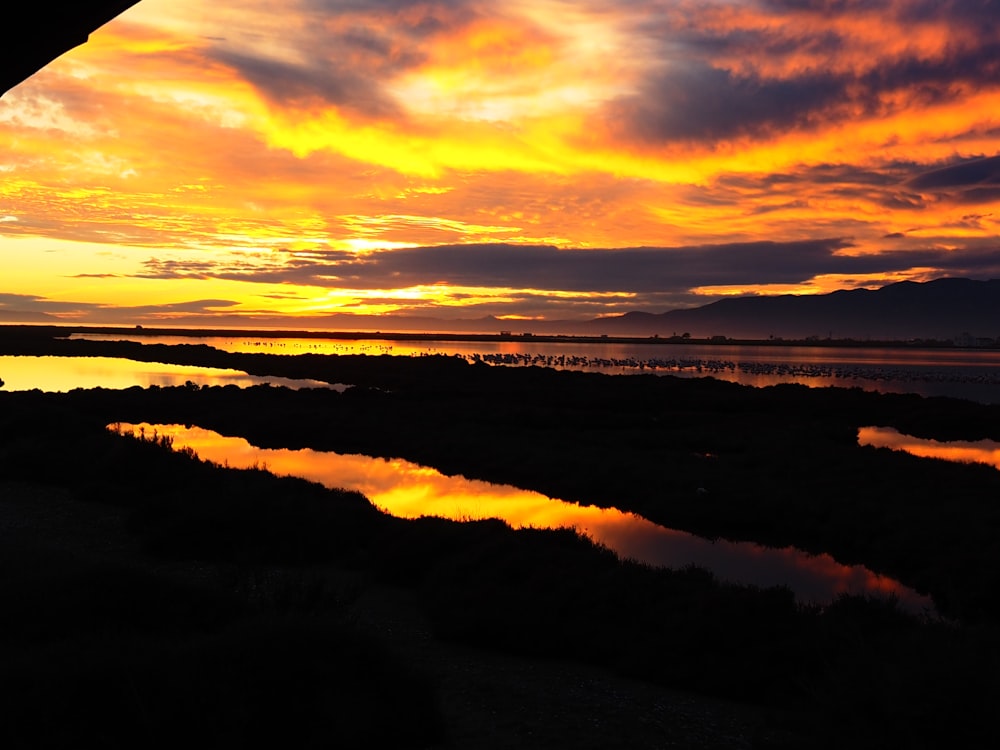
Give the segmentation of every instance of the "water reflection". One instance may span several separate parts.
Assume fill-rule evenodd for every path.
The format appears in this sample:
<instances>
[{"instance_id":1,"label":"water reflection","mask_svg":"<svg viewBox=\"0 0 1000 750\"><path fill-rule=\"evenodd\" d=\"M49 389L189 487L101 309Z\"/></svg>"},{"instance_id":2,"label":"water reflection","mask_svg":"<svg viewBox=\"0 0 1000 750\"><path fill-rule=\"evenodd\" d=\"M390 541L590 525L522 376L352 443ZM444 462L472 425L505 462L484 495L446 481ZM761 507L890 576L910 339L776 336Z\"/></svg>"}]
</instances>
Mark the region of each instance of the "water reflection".
<instances>
[{"instance_id":1,"label":"water reflection","mask_svg":"<svg viewBox=\"0 0 1000 750\"><path fill-rule=\"evenodd\" d=\"M711 570L721 579L763 586L788 585L801 601L827 603L840 593L895 595L904 607L914 612L931 611L931 601L889 578L882 577L860 566L844 566L828 555L809 555L793 548L771 549L748 543L712 542L685 532L664 528L638 515L551 499L538 493L454 476L445 476L433 469L398 459L390 460L309 450L260 449L241 438L227 437L196 427L145 424L120 426L125 433L138 430L172 437L176 448L190 447L202 458L234 467L266 466L272 473L298 476L330 486L358 490L379 507L396 516L410 518L430 515L462 520L497 517L516 527L532 526L542 528L572 527L623 556L653 565L677 568L692 564Z\"/></svg>"},{"instance_id":2,"label":"water reflection","mask_svg":"<svg viewBox=\"0 0 1000 750\"><path fill-rule=\"evenodd\" d=\"M122 389L134 386L146 387L153 385L164 387L183 385L190 382L200 385L236 385L242 387L264 384L279 385L295 389L311 387L343 390L346 386L334 386L318 381L292 379L268 376L252 376L238 370L136 361L118 358L101 357L12 356L0 356L0 373L7 391L23 391L35 389L51 392L66 392L78 388L86 389L95 388Z\"/></svg>"},{"instance_id":3,"label":"water reflection","mask_svg":"<svg viewBox=\"0 0 1000 750\"><path fill-rule=\"evenodd\" d=\"M579 370L609 374L663 374L681 377L710 377L756 387L795 382L812 387L858 387L872 391L958 397L986 403L1000 403L1000 351L945 348L808 346L790 345L683 344L645 341L595 343L568 338L564 341L503 340L294 338L269 338L265 336L156 336L116 334L72 334L71 339L124 340L161 344L200 343L232 353L313 354L417 356L447 355L504 366L534 365L564 370Z\"/></svg>"},{"instance_id":4,"label":"water reflection","mask_svg":"<svg viewBox=\"0 0 1000 750\"><path fill-rule=\"evenodd\" d=\"M1000 443L990 440L968 441L941 441L913 437L899 432L895 428L870 426L859 428L858 440L860 445L889 448L906 452L919 457L935 458L964 463L984 463L1000 470Z\"/></svg>"}]
</instances>

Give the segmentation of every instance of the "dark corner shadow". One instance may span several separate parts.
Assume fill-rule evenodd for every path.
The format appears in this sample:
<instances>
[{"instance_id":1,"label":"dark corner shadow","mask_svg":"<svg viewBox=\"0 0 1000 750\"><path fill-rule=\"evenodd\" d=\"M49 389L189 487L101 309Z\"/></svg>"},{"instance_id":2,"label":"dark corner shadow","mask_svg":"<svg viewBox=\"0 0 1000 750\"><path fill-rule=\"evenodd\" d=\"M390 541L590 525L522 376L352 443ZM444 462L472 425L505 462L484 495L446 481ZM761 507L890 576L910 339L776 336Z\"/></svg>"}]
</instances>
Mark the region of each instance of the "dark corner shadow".
<instances>
[{"instance_id":1,"label":"dark corner shadow","mask_svg":"<svg viewBox=\"0 0 1000 750\"><path fill-rule=\"evenodd\" d=\"M135 4L139 0L93 0L69 4L46 2L32 3L15 0L11 7L6 5L2 15L5 33L0 48L0 96L43 68L62 54L86 42L91 33Z\"/></svg>"}]
</instances>

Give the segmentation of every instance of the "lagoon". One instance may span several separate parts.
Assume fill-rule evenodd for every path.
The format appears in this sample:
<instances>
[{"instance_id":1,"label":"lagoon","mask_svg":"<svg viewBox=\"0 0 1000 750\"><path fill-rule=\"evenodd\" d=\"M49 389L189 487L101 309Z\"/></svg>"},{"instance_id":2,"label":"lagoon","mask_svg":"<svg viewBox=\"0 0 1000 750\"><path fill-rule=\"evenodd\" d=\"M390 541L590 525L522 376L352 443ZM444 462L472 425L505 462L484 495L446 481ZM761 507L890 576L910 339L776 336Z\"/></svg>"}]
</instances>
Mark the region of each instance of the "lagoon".
<instances>
[{"instance_id":1,"label":"lagoon","mask_svg":"<svg viewBox=\"0 0 1000 750\"><path fill-rule=\"evenodd\" d=\"M72 338L106 341L121 340L152 344L204 344L230 353L380 355L410 357L445 355L502 366L536 366L612 374L663 374L681 377L710 377L757 387L793 382L811 387L854 387L886 393L914 393L924 396L948 396L986 403L1000 403L1000 350L866 346L751 345L655 342L651 340L601 342L574 340L557 341L526 338L461 340L428 338L423 340L267 337L258 334L242 336L154 336L119 334L73 334Z\"/></svg>"}]
</instances>

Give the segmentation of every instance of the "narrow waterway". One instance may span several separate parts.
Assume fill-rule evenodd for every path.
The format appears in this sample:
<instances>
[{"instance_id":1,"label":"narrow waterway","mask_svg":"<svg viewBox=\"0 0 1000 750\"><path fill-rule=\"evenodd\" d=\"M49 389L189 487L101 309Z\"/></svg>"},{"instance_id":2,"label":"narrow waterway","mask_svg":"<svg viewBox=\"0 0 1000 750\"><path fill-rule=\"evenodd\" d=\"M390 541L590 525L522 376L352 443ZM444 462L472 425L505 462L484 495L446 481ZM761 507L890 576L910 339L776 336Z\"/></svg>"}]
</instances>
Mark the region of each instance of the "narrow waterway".
<instances>
[{"instance_id":1,"label":"narrow waterway","mask_svg":"<svg viewBox=\"0 0 1000 750\"><path fill-rule=\"evenodd\" d=\"M399 517L439 516L457 520L500 518L514 527L573 528L624 557L657 566L676 568L693 565L707 569L723 580L765 587L787 585L802 602L829 603L840 593L895 596L904 608L913 612L931 612L931 600L891 579L857 565L842 565L828 555L810 555L794 548L774 549L746 542L710 541L685 532L664 528L636 514L561 501L530 491L442 474L433 469L398 459L384 459L309 450L261 449L243 440L196 427L143 423L108 426L125 434L168 435L176 449L190 448L203 459L237 468L263 466L275 474L298 476L330 486L359 491L384 511Z\"/></svg>"},{"instance_id":2,"label":"narrow waterway","mask_svg":"<svg viewBox=\"0 0 1000 750\"><path fill-rule=\"evenodd\" d=\"M859 444L904 451L918 457L933 458L963 463L981 463L1000 469L1000 443L990 440L968 441L942 441L918 438L904 434L893 428L870 426L861 428L858 435Z\"/></svg>"}]
</instances>

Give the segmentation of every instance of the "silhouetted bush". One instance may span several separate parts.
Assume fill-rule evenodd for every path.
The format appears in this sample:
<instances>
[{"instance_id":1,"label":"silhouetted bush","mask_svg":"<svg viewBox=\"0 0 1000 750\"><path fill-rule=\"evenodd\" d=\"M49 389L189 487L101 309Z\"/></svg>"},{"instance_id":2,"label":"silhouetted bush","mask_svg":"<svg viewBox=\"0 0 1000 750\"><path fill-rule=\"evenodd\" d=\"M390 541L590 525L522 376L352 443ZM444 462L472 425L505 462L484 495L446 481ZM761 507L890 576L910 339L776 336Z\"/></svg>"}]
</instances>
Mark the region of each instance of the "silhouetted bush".
<instances>
[{"instance_id":1,"label":"silhouetted bush","mask_svg":"<svg viewBox=\"0 0 1000 750\"><path fill-rule=\"evenodd\" d=\"M755 390L718 382L475 367L456 361L224 355L206 347L158 349L71 344L63 353L121 353L356 383L347 393L260 388L171 388L0 394L0 481L29 483L118 508L149 554L141 563L210 564L233 575L205 589L176 585L158 573L113 565L73 567L69 558L32 571L22 582L1 578L0 593L20 616L6 620L4 695L15 718L6 731L18 743L62 744L74 727L113 746L128 737L177 737L192 726L220 742L258 737L307 745L325 732L348 738L366 720L379 724L387 742L401 743L381 709L403 711L418 738L441 738L436 709L426 701L406 715L400 694L382 695L387 681L429 695L426 682L346 625L344 596L322 573L329 563L411 591L441 637L517 654L591 662L653 682L766 705L812 747L984 747L985 718L997 699L1000 546L1000 474L990 469L932 462L856 445L856 428L874 422L933 437L997 437L1000 408L953 401L790 386ZM623 562L571 532L513 531L500 522L400 521L377 512L364 498L258 472L225 470L167 450L162 440L129 441L103 429L114 421L183 422L240 435L263 447L303 447L404 457L454 473L522 486L562 498L634 510L659 523L716 537L747 539L834 554L843 563L861 563L930 592L953 624L919 621L883 601L846 597L825 608L797 606L789 590L723 586L702 570L663 571ZM54 707L66 724L40 727ZM377 665L366 673L353 656ZM274 685L296 685L279 695Z\"/></svg>"}]
</instances>

